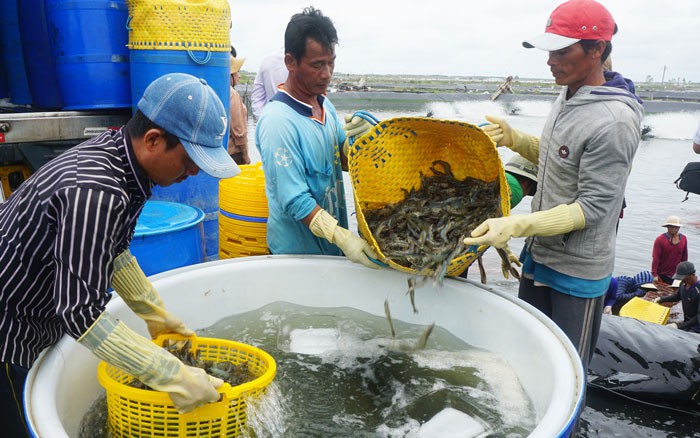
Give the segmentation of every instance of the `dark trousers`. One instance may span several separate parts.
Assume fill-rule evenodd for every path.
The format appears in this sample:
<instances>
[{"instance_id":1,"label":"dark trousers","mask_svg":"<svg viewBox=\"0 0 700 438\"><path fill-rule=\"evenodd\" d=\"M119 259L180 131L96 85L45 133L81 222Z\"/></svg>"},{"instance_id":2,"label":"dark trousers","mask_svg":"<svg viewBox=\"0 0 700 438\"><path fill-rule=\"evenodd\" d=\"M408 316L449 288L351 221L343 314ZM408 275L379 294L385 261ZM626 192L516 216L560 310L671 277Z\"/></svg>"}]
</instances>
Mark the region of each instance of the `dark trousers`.
<instances>
[{"instance_id":1,"label":"dark trousers","mask_svg":"<svg viewBox=\"0 0 700 438\"><path fill-rule=\"evenodd\" d=\"M571 341L577 350L585 369L587 370L600 329L604 296L591 299L576 297L561 293L547 286L535 286L533 280L522 278L520 284L518 297L532 305L542 312L558 325Z\"/></svg>"},{"instance_id":2,"label":"dark trousers","mask_svg":"<svg viewBox=\"0 0 700 438\"><path fill-rule=\"evenodd\" d=\"M28 430L25 419L22 400L25 381L28 373L28 369L14 365L0 362L2 365L2 375L0 378L0 424L3 430L2 435L11 438L24 438L29 436Z\"/></svg>"},{"instance_id":3,"label":"dark trousers","mask_svg":"<svg viewBox=\"0 0 700 438\"><path fill-rule=\"evenodd\" d=\"M575 347L582 362L584 370L587 374L589 364L595 348L601 325L604 296L589 299L576 297L561 293L547 286L535 286L534 281L523 277L520 282L519 293L519 298L531 304L551 319L567 336ZM579 426L580 415L585 405L585 385L584 388L583 402L574 426L571 436L576 436Z\"/></svg>"}]
</instances>

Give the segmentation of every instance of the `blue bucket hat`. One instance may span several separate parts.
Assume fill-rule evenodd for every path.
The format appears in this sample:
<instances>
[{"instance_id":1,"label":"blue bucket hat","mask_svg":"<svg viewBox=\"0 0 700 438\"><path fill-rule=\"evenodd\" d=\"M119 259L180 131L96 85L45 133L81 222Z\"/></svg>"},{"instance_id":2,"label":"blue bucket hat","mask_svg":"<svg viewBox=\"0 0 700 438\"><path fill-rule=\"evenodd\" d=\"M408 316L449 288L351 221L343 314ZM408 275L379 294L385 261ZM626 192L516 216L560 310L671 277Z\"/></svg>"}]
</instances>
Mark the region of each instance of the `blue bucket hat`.
<instances>
[{"instance_id":1,"label":"blue bucket hat","mask_svg":"<svg viewBox=\"0 0 700 438\"><path fill-rule=\"evenodd\" d=\"M157 78L147 87L137 106L148 119L179 139L188 155L201 170L216 178L227 178L235 176L241 171L229 155L223 144L223 140L228 128L228 117L221 101L205 80L184 73L170 73Z\"/></svg>"}]
</instances>

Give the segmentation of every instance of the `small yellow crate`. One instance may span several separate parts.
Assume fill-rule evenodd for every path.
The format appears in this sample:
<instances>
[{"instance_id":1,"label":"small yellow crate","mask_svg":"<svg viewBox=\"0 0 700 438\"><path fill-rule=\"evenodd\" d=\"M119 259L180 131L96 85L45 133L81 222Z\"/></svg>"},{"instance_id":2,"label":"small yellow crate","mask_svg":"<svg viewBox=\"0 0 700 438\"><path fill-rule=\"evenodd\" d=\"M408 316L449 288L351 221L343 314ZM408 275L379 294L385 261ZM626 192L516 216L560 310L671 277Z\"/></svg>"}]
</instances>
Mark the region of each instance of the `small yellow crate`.
<instances>
[{"instance_id":1,"label":"small yellow crate","mask_svg":"<svg viewBox=\"0 0 700 438\"><path fill-rule=\"evenodd\" d=\"M244 165L239 166L241 171L237 176L220 180L219 185L219 207L222 211L237 215L257 217L268 217L268 205L265 190L265 178L261 162L256 164Z\"/></svg>"},{"instance_id":2,"label":"small yellow crate","mask_svg":"<svg viewBox=\"0 0 700 438\"><path fill-rule=\"evenodd\" d=\"M460 180L470 177L487 182L499 180L501 214L506 217L510 212L509 191L502 163L494 143L479 127L464 122L416 117L403 117L382 121L353 143L348 152L349 170L353 189L359 232L377 252L381 261L398 270L409 273L416 273L415 269L400 265L386 258L369 228L365 218L364 212L402 201L406 195L403 190L418 189L421 184L421 175L431 175L430 167L435 160L448 162L456 178ZM447 269L447 276L459 275L489 247L482 245L452 260Z\"/></svg>"},{"instance_id":3,"label":"small yellow crate","mask_svg":"<svg viewBox=\"0 0 700 438\"><path fill-rule=\"evenodd\" d=\"M249 382L233 387L226 382L219 390L222 397L220 401L207 404L185 414L179 414L167 393L135 388L126 384L134 378L113 366L102 361L98 366L98 381L106 389L108 416L108 424L111 436L117 438L140 437L236 437L244 435L247 417L246 412L246 400L264 393L266 387L274 379L276 372L276 364L273 358L266 352L250 345L222 339L192 337L191 340L193 353L198 351L202 360L229 361L235 364L247 362L248 368L256 378ZM162 346L166 339L188 339L178 335L159 336L154 342Z\"/></svg>"},{"instance_id":4,"label":"small yellow crate","mask_svg":"<svg viewBox=\"0 0 700 438\"><path fill-rule=\"evenodd\" d=\"M127 24L129 31L129 38L128 47L133 50L201 50L221 52L230 52L230 27L231 23L230 6L226 0L128 0L129 20Z\"/></svg>"},{"instance_id":5,"label":"small yellow crate","mask_svg":"<svg viewBox=\"0 0 700 438\"><path fill-rule=\"evenodd\" d=\"M619 316L629 317L654 323L664 325L667 321L670 310L669 308L638 297L634 297L624 305L623 305L619 312Z\"/></svg>"},{"instance_id":6,"label":"small yellow crate","mask_svg":"<svg viewBox=\"0 0 700 438\"><path fill-rule=\"evenodd\" d=\"M265 222L249 222L232 219L222 215L219 215L219 227L220 233L226 233L232 235L249 237L258 240L265 241L267 229Z\"/></svg>"}]
</instances>

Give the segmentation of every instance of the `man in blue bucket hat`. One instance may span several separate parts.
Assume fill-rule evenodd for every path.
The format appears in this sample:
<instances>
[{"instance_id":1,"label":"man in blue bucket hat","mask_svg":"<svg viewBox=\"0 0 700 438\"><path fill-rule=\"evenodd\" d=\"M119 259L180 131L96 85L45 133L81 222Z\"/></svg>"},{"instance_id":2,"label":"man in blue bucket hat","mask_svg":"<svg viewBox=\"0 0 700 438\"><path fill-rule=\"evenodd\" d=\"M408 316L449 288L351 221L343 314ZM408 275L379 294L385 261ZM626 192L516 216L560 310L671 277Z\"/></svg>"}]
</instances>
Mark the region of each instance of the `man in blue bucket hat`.
<instances>
[{"instance_id":1,"label":"man in blue bucket hat","mask_svg":"<svg viewBox=\"0 0 700 438\"><path fill-rule=\"evenodd\" d=\"M68 150L41 168L20 186L0 207L0 360L4 369L0 381L0 420L4 431L14 437L27 435L21 402L25 377L42 350L54 344L67 333L102 359L124 370L152 388L168 392L176 408L183 413L220 398L216 389L222 382L198 368L190 368L104 311L111 296L108 290L111 286L132 310L145 320L151 336L172 332L190 336L194 334L180 319L167 311L158 293L146 278L128 249L140 213L154 185L167 186L197 174L200 169L215 177L233 177L240 171L223 146L228 120L223 104L205 81L186 74L167 74L151 83L138 103L138 110L125 126L105 132Z\"/></svg>"}]
</instances>

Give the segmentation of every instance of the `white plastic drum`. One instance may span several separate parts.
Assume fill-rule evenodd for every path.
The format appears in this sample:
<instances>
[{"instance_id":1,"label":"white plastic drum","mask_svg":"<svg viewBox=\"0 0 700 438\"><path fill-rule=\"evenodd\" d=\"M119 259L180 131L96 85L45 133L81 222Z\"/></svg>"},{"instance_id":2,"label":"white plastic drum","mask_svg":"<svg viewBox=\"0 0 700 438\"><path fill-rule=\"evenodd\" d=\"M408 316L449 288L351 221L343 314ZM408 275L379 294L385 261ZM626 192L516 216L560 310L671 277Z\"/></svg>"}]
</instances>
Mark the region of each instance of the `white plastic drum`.
<instances>
[{"instance_id":1,"label":"white plastic drum","mask_svg":"<svg viewBox=\"0 0 700 438\"><path fill-rule=\"evenodd\" d=\"M416 292L420 313L414 316L410 305L404 305L407 275L393 270L371 270L338 257L261 256L223 260L186 267L154 275L151 279L171 311L182 318L190 328L204 328L227 316L254 310L273 302L282 301L313 307L351 307L376 315L383 315L383 304L388 291L398 291L390 296L393 318L418 324L436 323L475 347L501 354L514 370L534 406L537 425L530 436L551 438L568 435L581 404L585 381L584 372L575 350L561 330L537 310L504 292L486 288L468 280L447 279L439 290L431 291L427 285ZM41 356L29 373L24 400L32 435L44 438L77 437L81 419L102 390L96 379L97 357L70 338L64 337L60 342ZM143 334L147 334L144 323L116 296L107 307L109 312Z\"/></svg>"}]
</instances>

